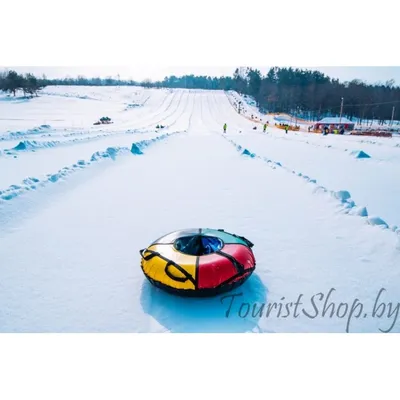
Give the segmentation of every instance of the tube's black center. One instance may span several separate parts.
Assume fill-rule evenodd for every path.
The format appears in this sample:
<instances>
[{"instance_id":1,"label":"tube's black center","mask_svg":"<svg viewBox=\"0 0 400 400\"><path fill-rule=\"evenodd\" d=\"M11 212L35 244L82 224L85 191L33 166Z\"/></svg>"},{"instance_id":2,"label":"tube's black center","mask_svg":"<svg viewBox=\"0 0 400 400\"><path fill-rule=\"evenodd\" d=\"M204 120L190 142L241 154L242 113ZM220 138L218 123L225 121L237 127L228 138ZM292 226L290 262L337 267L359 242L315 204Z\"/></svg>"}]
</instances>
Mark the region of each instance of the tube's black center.
<instances>
[{"instance_id":1,"label":"tube's black center","mask_svg":"<svg viewBox=\"0 0 400 400\"><path fill-rule=\"evenodd\" d=\"M222 240L216 237L197 235L190 236L185 236L177 239L174 243L174 247L179 251L185 254L196 256L200 256L214 253L222 248L224 244L223 244Z\"/></svg>"}]
</instances>

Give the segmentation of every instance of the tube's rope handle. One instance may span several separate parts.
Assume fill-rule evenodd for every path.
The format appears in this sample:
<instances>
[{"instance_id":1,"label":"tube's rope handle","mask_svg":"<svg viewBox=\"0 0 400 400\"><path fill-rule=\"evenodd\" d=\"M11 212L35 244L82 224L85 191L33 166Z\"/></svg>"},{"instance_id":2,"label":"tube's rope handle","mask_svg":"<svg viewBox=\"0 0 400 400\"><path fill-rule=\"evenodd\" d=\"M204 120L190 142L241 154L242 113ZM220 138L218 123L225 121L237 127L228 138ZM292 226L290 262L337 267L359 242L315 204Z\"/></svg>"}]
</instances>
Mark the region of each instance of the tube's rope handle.
<instances>
[{"instance_id":1,"label":"tube's rope handle","mask_svg":"<svg viewBox=\"0 0 400 400\"><path fill-rule=\"evenodd\" d=\"M245 271L245 266L242 264L231 255L221 251L217 251L216 253L228 259L232 263L239 274L243 274Z\"/></svg>"},{"instance_id":2,"label":"tube's rope handle","mask_svg":"<svg viewBox=\"0 0 400 400\"><path fill-rule=\"evenodd\" d=\"M139 250L139 252L142 258L145 259L145 258L144 254L147 249L146 248L144 249Z\"/></svg>"},{"instance_id":3,"label":"tube's rope handle","mask_svg":"<svg viewBox=\"0 0 400 400\"><path fill-rule=\"evenodd\" d=\"M223 229L218 229L218 231L224 232L229 234L242 240L251 248L255 246L254 245L251 241L246 238L242 236L237 235L232 233L225 232L225 230Z\"/></svg>"},{"instance_id":4,"label":"tube's rope handle","mask_svg":"<svg viewBox=\"0 0 400 400\"><path fill-rule=\"evenodd\" d=\"M194 281L193 277L185 270L177 264L170 262L169 261L165 267L165 272L167 276L173 280L180 282L185 282L188 280ZM183 277L178 277L172 274L172 272L170 270L171 265L173 267L174 267L185 276Z\"/></svg>"},{"instance_id":5,"label":"tube's rope handle","mask_svg":"<svg viewBox=\"0 0 400 400\"><path fill-rule=\"evenodd\" d=\"M152 258L157 256L161 258L167 262L166 266L165 267L165 272L167 276L173 280L180 282L185 282L189 279L195 286L195 280L193 276L182 267L178 264L161 255L161 254L152 250L144 249L143 249L139 251L139 252L142 258L146 261L150 260ZM170 266L174 267L180 272L185 276L183 277L178 277L172 274L170 270ZM147 250L150 254L146 256L144 254Z\"/></svg>"}]
</instances>

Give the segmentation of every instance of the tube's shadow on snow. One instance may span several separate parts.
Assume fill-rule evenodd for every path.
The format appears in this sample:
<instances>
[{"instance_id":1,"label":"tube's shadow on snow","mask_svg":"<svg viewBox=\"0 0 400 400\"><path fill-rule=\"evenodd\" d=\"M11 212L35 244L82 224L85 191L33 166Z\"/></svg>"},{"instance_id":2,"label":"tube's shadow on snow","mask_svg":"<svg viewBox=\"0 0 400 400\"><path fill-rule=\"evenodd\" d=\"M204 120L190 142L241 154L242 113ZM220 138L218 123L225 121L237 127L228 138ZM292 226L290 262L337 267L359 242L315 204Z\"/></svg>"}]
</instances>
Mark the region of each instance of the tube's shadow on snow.
<instances>
[{"instance_id":1,"label":"tube's shadow on snow","mask_svg":"<svg viewBox=\"0 0 400 400\"><path fill-rule=\"evenodd\" d=\"M259 333L258 322L261 317L252 315L253 305L259 306L267 302L267 289L257 275L255 273L240 287L230 292L211 298L184 298L167 293L155 287L145 280L142 287L141 300L143 311L151 316L159 323L171 332L190 333L236 333L254 331ZM251 311L246 313L247 305L240 310L242 303L249 303Z\"/></svg>"}]
</instances>

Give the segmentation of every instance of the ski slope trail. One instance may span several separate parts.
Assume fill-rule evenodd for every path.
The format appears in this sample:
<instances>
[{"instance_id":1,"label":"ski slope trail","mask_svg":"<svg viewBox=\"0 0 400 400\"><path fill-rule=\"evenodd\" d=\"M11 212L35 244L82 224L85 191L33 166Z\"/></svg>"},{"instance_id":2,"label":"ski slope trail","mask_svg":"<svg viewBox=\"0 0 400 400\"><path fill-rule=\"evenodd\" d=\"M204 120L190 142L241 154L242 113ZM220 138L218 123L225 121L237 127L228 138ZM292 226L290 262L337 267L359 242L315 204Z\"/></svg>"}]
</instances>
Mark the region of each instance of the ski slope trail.
<instances>
[{"instance_id":1,"label":"ski slope trail","mask_svg":"<svg viewBox=\"0 0 400 400\"><path fill-rule=\"evenodd\" d=\"M0 331L5 332L345 332L378 332L382 330L400 331L399 322L392 316L379 318L371 314L380 288L386 288L379 302L394 302L400 285L398 238L393 232L369 225L361 218L347 215L343 206L324 192L314 193L310 184L272 163L247 155L221 134L221 114L226 108L219 94L200 91L188 94L187 105L177 112L177 119L188 124L187 131L166 137L144 148L141 156L129 153L107 160L93 174L82 173L79 183L67 180L55 190L27 193L25 199L47 199L37 203L34 212L22 214L23 201L15 206L21 208L21 216L8 222L6 229L0 229L1 266L0 272ZM243 286L226 295L208 299L189 299L173 296L153 287L141 272L139 251L158 237L173 230L191 227L220 228L246 237L255 243L256 271ZM335 309L334 316L321 316L323 301L319 301L318 293L329 294ZM362 313L348 314L356 298L363 304ZM297 301L301 300L297 315L290 305ZM337 312L340 303L348 304L347 316L343 316L344 306ZM276 304L266 316L267 303Z\"/></svg>"},{"instance_id":2,"label":"ski slope trail","mask_svg":"<svg viewBox=\"0 0 400 400\"><path fill-rule=\"evenodd\" d=\"M68 137L63 140L50 134L37 140L5 141L1 141L3 148L0 157L0 169L8 172L0 175L0 191L6 189L12 185L20 185L24 179L32 178L41 180L46 174L55 173L63 168L68 167L79 161L89 161L93 154L111 147L129 146L135 141L151 139L160 135L187 129L189 122L187 117L193 107L193 102L195 95L190 95L190 91L177 91L171 94L167 104L149 113L147 117L139 120L135 118L127 124L130 129L122 133L118 131L103 132L98 134L93 133L82 137ZM160 122L164 123L165 129L157 130L156 125Z\"/></svg>"},{"instance_id":3,"label":"ski slope trail","mask_svg":"<svg viewBox=\"0 0 400 400\"><path fill-rule=\"evenodd\" d=\"M136 140L150 139L159 135L155 132L138 135L112 135L107 137L80 143L78 142L66 143L59 145L22 151L13 151L14 156L0 157L0 168L8 172L0 176L0 189L5 189L11 185L18 185L25 179L29 177L40 179L47 174L56 172L64 167L67 167L81 160L89 161L95 152L106 150L108 147L129 146ZM30 142L20 142L24 144Z\"/></svg>"},{"instance_id":4,"label":"ski slope trail","mask_svg":"<svg viewBox=\"0 0 400 400\"><path fill-rule=\"evenodd\" d=\"M156 113L163 113L172 101L179 93L168 90L151 89L121 88L115 87L103 88L57 86L49 88L39 96L31 99L11 98L0 95L0 137L6 134L10 126L13 126L13 131L29 131L35 126L48 125L57 130L65 129L70 130L76 130L89 127L94 132L109 130L123 129L134 121L149 121ZM115 124L94 126L93 123L103 116L109 116ZM129 107L137 104L137 107Z\"/></svg>"},{"instance_id":5,"label":"ski slope trail","mask_svg":"<svg viewBox=\"0 0 400 400\"><path fill-rule=\"evenodd\" d=\"M365 207L372 218L378 217L395 229L400 226L400 188L398 176L400 176L400 148L398 139L376 140L371 141L364 138L352 138L330 135L326 136L291 132L286 134L281 130L272 126L268 127L267 133L263 133L260 125L250 121L237 114L227 99L220 93L214 93L210 103L215 111L214 116L221 126L225 121L229 121L228 126L228 137L233 141L259 156L266 157L283 165L289 170L299 174L308 176L327 189L335 192L347 190L357 205ZM356 157L359 151L369 154L370 158L361 159ZM257 126L257 131L252 130L253 126Z\"/></svg>"}]
</instances>

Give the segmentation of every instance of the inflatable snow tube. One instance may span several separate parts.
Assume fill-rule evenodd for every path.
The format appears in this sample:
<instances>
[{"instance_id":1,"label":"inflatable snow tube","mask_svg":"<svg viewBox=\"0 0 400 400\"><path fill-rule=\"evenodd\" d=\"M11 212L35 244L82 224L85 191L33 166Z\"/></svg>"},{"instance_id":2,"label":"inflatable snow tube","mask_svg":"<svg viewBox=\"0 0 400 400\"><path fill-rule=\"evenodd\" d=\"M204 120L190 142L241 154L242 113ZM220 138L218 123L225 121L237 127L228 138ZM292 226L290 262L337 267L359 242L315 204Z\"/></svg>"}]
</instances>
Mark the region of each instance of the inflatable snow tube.
<instances>
[{"instance_id":1,"label":"inflatable snow tube","mask_svg":"<svg viewBox=\"0 0 400 400\"><path fill-rule=\"evenodd\" d=\"M248 279L255 269L256 262L252 249L253 245L250 241L243 237L228 233L223 230L205 229L189 229L172 232L158 239L145 249L140 250L141 258L141 267L146 277L153 285L172 293L185 296L212 296L229 291L241 285Z\"/></svg>"}]
</instances>

